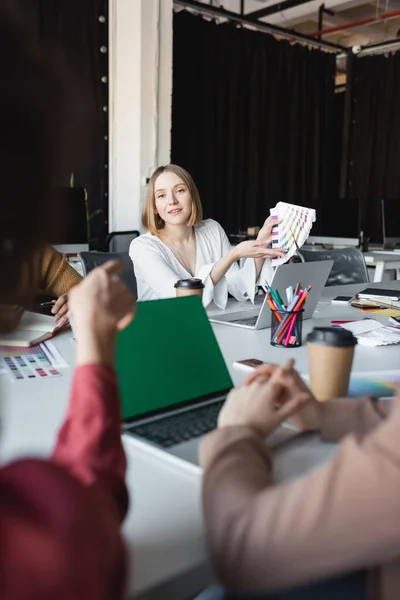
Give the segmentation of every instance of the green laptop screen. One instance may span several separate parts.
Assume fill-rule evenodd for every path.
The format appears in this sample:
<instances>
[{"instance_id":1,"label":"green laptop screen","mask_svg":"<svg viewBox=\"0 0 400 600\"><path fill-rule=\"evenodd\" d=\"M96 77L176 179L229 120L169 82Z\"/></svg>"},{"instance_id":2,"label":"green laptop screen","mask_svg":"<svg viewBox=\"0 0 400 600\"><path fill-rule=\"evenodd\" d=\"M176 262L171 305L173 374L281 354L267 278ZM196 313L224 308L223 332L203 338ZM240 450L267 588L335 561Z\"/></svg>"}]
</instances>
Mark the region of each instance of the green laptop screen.
<instances>
[{"instance_id":1,"label":"green laptop screen","mask_svg":"<svg viewBox=\"0 0 400 600\"><path fill-rule=\"evenodd\" d=\"M122 416L125 420L161 410L191 400L231 388L233 384L200 298L196 296L141 302L137 303L137 314L130 326L119 334L117 345L117 374L119 382L122 405Z\"/></svg>"}]
</instances>

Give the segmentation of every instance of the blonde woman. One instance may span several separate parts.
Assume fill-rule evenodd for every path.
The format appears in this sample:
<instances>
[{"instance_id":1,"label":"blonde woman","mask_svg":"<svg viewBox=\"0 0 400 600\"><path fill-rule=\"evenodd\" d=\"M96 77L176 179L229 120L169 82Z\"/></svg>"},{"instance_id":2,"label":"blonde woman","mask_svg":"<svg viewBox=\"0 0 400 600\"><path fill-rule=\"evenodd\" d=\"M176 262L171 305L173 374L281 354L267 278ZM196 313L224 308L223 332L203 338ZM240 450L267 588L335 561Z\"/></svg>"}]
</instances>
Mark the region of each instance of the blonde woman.
<instances>
[{"instance_id":1,"label":"blonde woman","mask_svg":"<svg viewBox=\"0 0 400 600\"><path fill-rule=\"evenodd\" d=\"M181 167L174 165L160 166L153 174L149 183L147 196L142 215L142 223L148 233L136 238L130 245L130 256L133 262L138 286L138 296L140 300L148 300L171 297L175 295L174 285L177 280L192 277L200 278L205 286L203 297L203 302L206 307L212 300L219 308L225 308L228 296L228 292L238 300L253 300L258 279L262 281L271 279L272 275L271 258L285 255L284 249L270 249L272 228L276 223L270 217L266 220L256 240L243 242L231 248L227 235L219 224L211 219L203 220L201 202L198 190L190 174ZM239 259L247 259L241 269L238 264Z\"/></svg>"}]
</instances>

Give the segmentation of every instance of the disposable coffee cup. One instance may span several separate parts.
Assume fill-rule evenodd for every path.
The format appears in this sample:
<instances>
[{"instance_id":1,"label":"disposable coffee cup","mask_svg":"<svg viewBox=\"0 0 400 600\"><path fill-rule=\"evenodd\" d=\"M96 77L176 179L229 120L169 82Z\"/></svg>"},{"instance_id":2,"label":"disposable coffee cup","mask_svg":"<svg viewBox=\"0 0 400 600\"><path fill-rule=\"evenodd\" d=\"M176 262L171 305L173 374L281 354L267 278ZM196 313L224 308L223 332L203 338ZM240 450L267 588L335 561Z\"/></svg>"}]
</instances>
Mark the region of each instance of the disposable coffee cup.
<instances>
[{"instance_id":1,"label":"disposable coffee cup","mask_svg":"<svg viewBox=\"0 0 400 600\"><path fill-rule=\"evenodd\" d=\"M178 280L175 285L176 293L176 297L179 297L195 295L202 297L203 293L204 285L201 279L193 278L188 278L190 279Z\"/></svg>"},{"instance_id":2,"label":"disposable coffee cup","mask_svg":"<svg viewBox=\"0 0 400 600\"><path fill-rule=\"evenodd\" d=\"M339 328L319 327L314 329L307 337L310 383L310 388L315 398L322 402L333 398L347 395L355 348L357 341L352 332Z\"/></svg>"}]
</instances>

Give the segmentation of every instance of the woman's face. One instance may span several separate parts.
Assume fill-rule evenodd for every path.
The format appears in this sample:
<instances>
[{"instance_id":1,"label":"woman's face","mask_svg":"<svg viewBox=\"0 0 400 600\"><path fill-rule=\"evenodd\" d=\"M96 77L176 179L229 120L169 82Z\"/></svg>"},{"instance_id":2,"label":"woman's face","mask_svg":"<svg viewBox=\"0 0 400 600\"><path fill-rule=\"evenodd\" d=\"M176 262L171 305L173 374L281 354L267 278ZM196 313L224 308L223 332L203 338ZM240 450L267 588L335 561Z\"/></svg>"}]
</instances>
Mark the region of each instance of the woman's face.
<instances>
[{"instance_id":1,"label":"woman's face","mask_svg":"<svg viewBox=\"0 0 400 600\"><path fill-rule=\"evenodd\" d=\"M192 200L191 195L185 183L173 172L165 171L156 179L154 191L156 211L164 222L170 225L186 225L190 218L192 213Z\"/></svg>"}]
</instances>

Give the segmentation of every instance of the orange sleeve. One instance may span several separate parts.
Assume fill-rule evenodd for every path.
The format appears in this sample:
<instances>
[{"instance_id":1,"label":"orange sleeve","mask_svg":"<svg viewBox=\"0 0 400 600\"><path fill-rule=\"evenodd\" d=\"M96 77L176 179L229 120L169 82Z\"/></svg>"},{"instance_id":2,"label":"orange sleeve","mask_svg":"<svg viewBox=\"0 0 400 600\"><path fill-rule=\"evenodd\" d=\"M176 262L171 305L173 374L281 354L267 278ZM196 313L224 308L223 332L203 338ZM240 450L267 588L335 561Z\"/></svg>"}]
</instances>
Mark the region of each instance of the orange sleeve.
<instances>
[{"instance_id":1,"label":"orange sleeve","mask_svg":"<svg viewBox=\"0 0 400 600\"><path fill-rule=\"evenodd\" d=\"M67 293L83 279L72 266L68 262L66 256L62 254L49 245L40 255L40 266L41 290L48 294L57 297Z\"/></svg>"}]
</instances>

